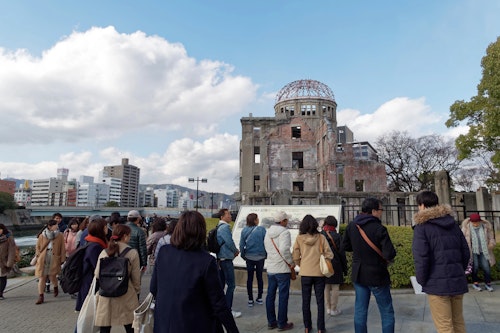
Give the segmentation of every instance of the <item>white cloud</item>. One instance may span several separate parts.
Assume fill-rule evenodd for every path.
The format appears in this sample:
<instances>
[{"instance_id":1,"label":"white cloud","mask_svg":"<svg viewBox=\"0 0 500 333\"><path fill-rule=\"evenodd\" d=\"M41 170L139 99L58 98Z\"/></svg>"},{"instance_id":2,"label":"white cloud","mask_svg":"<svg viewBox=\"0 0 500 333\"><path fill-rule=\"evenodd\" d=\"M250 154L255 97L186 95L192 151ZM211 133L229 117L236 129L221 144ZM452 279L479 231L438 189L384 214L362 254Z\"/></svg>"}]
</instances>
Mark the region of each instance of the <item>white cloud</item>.
<instances>
[{"instance_id":1,"label":"white cloud","mask_svg":"<svg viewBox=\"0 0 500 333\"><path fill-rule=\"evenodd\" d=\"M135 129L145 129L158 128L183 132L205 134L216 131L218 123L224 118L238 113L255 98L257 87L249 78L233 75L233 67L222 62L208 60L198 61L189 57L181 44L173 44L158 36L148 36L141 32L130 34L120 34L112 27L102 28L93 28L85 32L74 32L43 53L39 59L24 51L9 52L0 48L0 108L3 120L0 126L0 142L20 144L32 142L77 141L90 137L96 140L122 137L132 122ZM27 130L28 136L15 135Z\"/></svg>"},{"instance_id":2,"label":"white cloud","mask_svg":"<svg viewBox=\"0 0 500 333\"><path fill-rule=\"evenodd\" d=\"M402 131L407 131L411 136L416 137L435 133L435 128L443 125L444 122L440 115L432 111L430 106L426 104L425 98L411 99L407 97L397 97L383 104L373 113L361 114L359 110L349 109L340 110L337 114L338 125L346 125L354 132L355 140L364 141L375 142L379 136L395 130Z\"/></svg>"}]
</instances>

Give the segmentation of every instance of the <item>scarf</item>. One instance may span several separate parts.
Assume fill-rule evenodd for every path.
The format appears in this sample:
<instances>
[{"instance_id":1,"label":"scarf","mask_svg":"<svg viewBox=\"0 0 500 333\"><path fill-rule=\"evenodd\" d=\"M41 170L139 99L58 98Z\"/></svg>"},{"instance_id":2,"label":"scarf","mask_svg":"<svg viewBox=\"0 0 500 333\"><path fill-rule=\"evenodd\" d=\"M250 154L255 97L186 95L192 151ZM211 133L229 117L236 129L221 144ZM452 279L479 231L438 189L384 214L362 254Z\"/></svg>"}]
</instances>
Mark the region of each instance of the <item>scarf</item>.
<instances>
[{"instance_id":1,"label":"scarf","mask_svg":"<svg viewBox=\"0 0 500 333\"><path fill-rule=\"evenodd\" d=\"M324 231L331 232L336 232L336 227L334 226L328 225L324 225L323 228Z\"/></svg>"},{"instance_id":2,"label":"scarf","mask_svg":"<svg viewBox=\"0 0 500 333\"><path fill-rule=\"evenodd\" d=\"M484 226L481 223L478 227L474 227L471 222L470 225L470 233L471 237L472 253L474 254L478 254L483 253L483 254L488 262L489 260L489 254L487 250L487 245ZM475 232L478 230L480 232Z\"/></svg>"},{"instance_id":3,"label":"scarf","mask_svg":"<svg viewBox=\"0 0 500 333\"><path fill-rule=\"evenodd\" d=\"M8 238L8 233L7 235L3 234L1 235L0 236L0 243L5 242Z\"/></svg>"},{"instance_id":4,"label":"scarf","mask_svg":"<svg viewBox=\"0 0 500 333\"><path fill-rule=\"evenodd\" d=\"M97 243L104 249L106 249L108 247L106 243L101 239L97 237L90 235L89 235L85 237L85 240L88 242L92 242Z\"/></svg>"},{"instance_id":5,"label":"scarf","mask_svg":"<svg viewBox=\"0 0 500 333\"><path fill-rule=\"evenodd\" d=\"M49 240L53 240L59 234L59 230L51 231L47 228L43 231L43 235Z\"/></svg>"}]
</instances>

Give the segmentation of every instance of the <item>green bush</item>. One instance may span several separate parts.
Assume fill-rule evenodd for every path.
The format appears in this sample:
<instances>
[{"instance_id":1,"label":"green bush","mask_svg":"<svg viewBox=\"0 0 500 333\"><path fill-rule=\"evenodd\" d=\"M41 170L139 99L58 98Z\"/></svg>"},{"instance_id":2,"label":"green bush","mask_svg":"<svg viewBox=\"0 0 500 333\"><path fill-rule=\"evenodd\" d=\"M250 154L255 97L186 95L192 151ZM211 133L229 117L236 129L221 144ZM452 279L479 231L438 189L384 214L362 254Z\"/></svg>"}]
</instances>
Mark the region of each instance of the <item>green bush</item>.
<instances>
[{"instance_id":1,"label":"green bush","mask_svg":"<svg viewBox=\"0 0 500 333\"><path fill-rule=\"evenodd\" d=\"M33 246L29 246L31 247L24 247L20 249L21 259L17 264L18 268L21 268L30 266L30 262L33 257L35 254L35 247Z\"/></svg>"}]
</instances>

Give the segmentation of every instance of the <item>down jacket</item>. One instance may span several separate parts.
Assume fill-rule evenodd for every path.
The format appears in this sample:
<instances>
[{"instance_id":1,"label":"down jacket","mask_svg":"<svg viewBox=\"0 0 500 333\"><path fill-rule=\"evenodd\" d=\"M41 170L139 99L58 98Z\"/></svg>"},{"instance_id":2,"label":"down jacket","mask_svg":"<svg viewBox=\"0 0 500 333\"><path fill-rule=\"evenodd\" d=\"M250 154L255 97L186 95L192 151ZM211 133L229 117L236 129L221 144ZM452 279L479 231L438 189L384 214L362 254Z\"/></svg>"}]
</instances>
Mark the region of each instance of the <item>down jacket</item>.
<instances>
[{"instance_id":1,"label":"down jacket","mask_svg":"<svg viewBox=\"0 0 500 333\"><path fill-rule=\"evenodd\" d=\"M451 207L447 205L439 205L419 211L414 218L415 224L412 251L413 250L414 259L417 282L422 285L422 289L425 293L433 295L444 296L460 295L468 292L468 287L465 272L470 256L469 248L465 238L460 228L451 215Z\"/></svg>"},{"instance_id":2,"label":"down jacket","mask_svg":"<svg viewBox=\"0 0 500 333\"><path fill-rule=\"evenodd\" d=\"M492 226L490 222L486 220L482 220L481 223L484 227L483 229L485 233L485 238L488 245L489 262L490 266L494 266L496 262L493 250L496 244L494 236L494 232ZM471 223L469 217L462 222L462 226L461 228L464 235L468 244L471 255L472 253L472 248L470 230L470 225Z\"/></svg>"},{"instance_id":3,"label":"down jacket","mask_svg":"<svg viewBox=\"0 0 500 333\"><path fill-rule=\"evenodd\" d=\"M293 261L291 253L291 235L289 230L279 224L273 224L267 231L264 240L264 244L267 255L266 264L267 272L271 274L286 273L290 273L290 269L284 261L285 260L291 265L293 265ZM273 239L283 258L278 253L272 242Z\"/></svg>"}]
</instances>

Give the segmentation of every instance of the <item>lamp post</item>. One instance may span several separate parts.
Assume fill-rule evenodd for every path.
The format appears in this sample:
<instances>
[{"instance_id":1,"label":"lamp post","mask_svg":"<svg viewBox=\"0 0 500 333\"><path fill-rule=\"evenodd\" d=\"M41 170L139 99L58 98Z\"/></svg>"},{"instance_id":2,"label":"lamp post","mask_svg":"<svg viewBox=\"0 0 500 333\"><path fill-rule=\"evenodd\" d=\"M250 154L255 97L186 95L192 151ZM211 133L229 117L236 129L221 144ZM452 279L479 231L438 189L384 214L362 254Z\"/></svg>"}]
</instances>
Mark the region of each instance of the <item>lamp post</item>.
<instances>
[{"instance_id":1,"label":"lamp post","mask_svg":"<svg viewBox=\"0 0 500 333\"><path fill-rule=\"evenodd\" d=\"M202 178L196 177L196 179L194 178L188 178L188 181L191 182L196 182L196 211L198 211L198 204L199 194L198 196L199 188L199 182L201 181L203 183L207 183L207 179L206 178Z\"/></svg>"}]
</instances>

